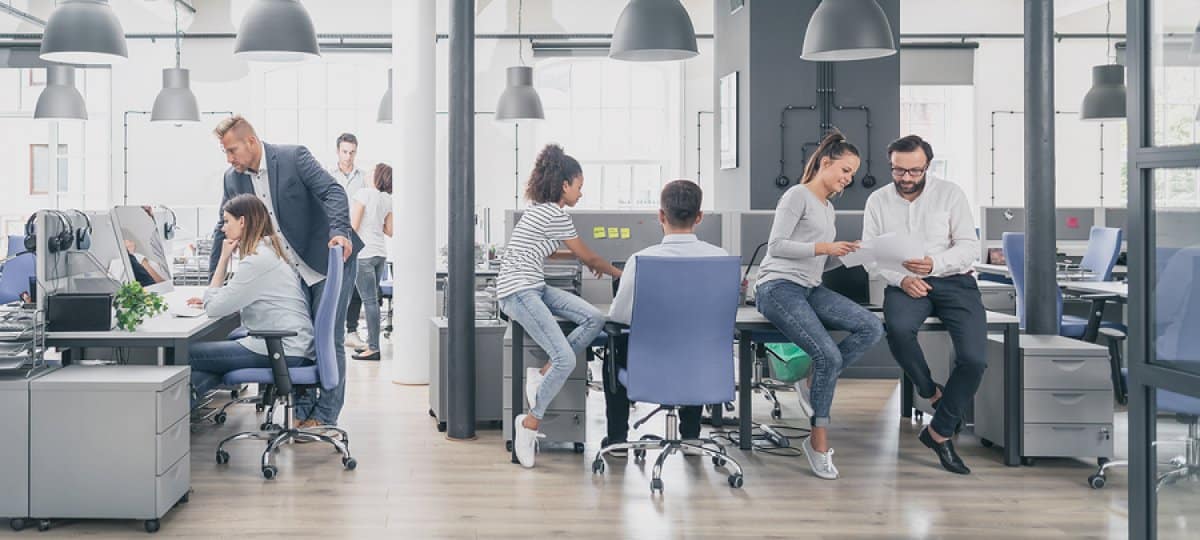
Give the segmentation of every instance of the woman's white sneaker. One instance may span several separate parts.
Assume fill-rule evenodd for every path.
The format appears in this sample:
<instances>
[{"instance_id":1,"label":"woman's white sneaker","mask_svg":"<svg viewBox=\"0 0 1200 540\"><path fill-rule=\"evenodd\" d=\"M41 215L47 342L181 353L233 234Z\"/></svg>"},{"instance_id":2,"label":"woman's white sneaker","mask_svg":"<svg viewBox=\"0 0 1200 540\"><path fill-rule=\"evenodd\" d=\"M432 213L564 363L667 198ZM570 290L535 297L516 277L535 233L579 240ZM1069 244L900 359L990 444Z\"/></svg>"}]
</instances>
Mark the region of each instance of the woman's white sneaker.
<instances>
[{"instance_id":1,"label":"woman's white sneaker","mask_svg":"<svg viewBox=\"0 0 1200 540\"><path fill-rule=\"evenodd\" d=\"M528 404L531 411L536 407L536 399L538 391L545 377L541 372L539 368L526 368L525 391Z\"/></svg>"},{"instance_id":2,"label":"woman's white sneaker","mask_svg":"<svg viewBox=\"0 0 1200 540\"><path fill-rule=\"evenodd\" d=\"M802 443L802 448L815 475L823 479L832 480L839 478L839 473L833 462L832 457L835 449L831 448L825 452L819 452L814 449L811 444L810 438L805 438Z\"/></svg>"},{"instance_id":3,"label":"woman's white sneaker","mask_svg":"<svg viewBox=\"0 0 1200 540\"><path fill-rule=\"evenodd\" d=\"M813 413L813 409L810 398L811 389L808 385L808 379L802 379L797 381L793 384L802 413L806 417L811 417Z\"/></svg>"},{"instance_id":4,"label":"woman's white sneaker","mask_svg":"<svg viewBox=\"0 0 1200 540\"><path fill-rule=\"evenodd\" d=\"M515 418L514 433L514 451L520 464L526 468L533 468L535 461L537 440L540 435L537 430L529 429L524 426L524 420L529 415L521 414Z\"/></svg>"}]
</instances>

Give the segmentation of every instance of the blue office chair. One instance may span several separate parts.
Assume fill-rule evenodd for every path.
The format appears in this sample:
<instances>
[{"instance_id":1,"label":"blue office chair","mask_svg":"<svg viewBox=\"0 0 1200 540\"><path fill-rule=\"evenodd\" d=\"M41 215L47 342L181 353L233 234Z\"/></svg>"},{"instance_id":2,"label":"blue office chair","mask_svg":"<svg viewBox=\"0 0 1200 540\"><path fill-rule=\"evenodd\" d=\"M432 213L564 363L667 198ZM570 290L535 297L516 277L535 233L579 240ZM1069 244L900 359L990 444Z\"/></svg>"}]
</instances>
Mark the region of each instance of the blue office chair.
<instances>
[{"instance_id":1,"label":"blue office chair","mask_svg":"<svg viewBox=\"0 0 1200 540\"><path fill-rule=\"evenodd\" d=\"M740 488L743 483L742 468L713 440L704 440L698 445L683 442L678 433L677 406L697 406L732 401L734 397L733 335L738 303L740 259L736 257L687 257L639 257L628 345L628 368L615 373L618 382L626 387L630 401L659 404L658 408L634 424L635 429L660 412L667 411L667 431L665 437L648 435L637 441L612 444L600 449L592 464L593 473L602 474L606 467L603 456L614 449L633 450L636 458L643 461L646 450L662 450L653 468L651 491L662 491L661 469L667 457L685 447L707 454L716 466L729 466L733 471L727 479L731 487Z\"/></svg>"},{"instance_id":2,"label":"blue office chair","mask_svg":"<svg viewBox=\"0 0 1200 540\"><path fill-rule=\"evenodd\" d=\"M24 235L8 235L7 240L8 240L6 257L11 257L24 251Z\"/></svg>"},{"instance_id":3,"label":"blue office chair","mask_svg":"<svg viewBox=\"0 0 1200 540\"><path fill-rule=\"evenodd\" d=\"M1059 326L1059 335L1092 342L1097 340L1100 327L1125 331L1125 326L1119 323L1102 321L1104 302L1116 298L1111 295L1083 295L1079 298L1092 301L1092 307L1089 318L1063 314L1063 299L1061 290L1055 288L1055 297ZM1024 250L1024 233L1007 232L1002 235L1002 247L1008 269L1011 274L1016 295L1016 308L1020 328L1024 329L1026 325L1026 310Z\"/></svg>"},{"instance_id":4,"label":"blue office chair","mask_svg":"<svg viewBox=\"0 0 1200 540\"><path fill-rule=\"evenodd\" d=\"M3 269L0 273L0 304L12 302L20 299L21 293L30 292L30 278L35 275L36 256L32 253L25 253L9 260L3 265Z\"/></svg>"},{"instance_id":5,"label":"blue office chair","mask_svg":"<svg viewBox=\"0 0 1200 540\"><path fill-rule=\"evenodd\" d=\"M1196 371L1200 365L1195 351L1200 350L1200 335L1195 331L1200 321L1200 248L1161 248L1157 250L1159 269L1155 294L1157 299L1155 340L1156 356L1160 362L1173 364L1190 371ZM1188 436L1183 441L1156 441L1157 446L1173 443L1184 445L1184 453L1169 461L1173 469L1158 475L1156 490L1182 479L1200 477L1200 398L1160 389L1155 392L1158 414L1173 414L1178 422L1187 424ZM1104 333L1108 340L1115 393L1120 404L1127 402L1126 389L1128 370L1120 367L1120 345L1126 336L1122 333L1109 331ZM1128 465L1128 460L1115 460L1102 464L1094 475L1087 479L1092 489L1100 489L1106 485L1106 474L1109 469Z\"/></svg>"},{"instance_id":6,"label":"blue office chair","mask_svg":"<svg viewBox=\"0 0 1200 540\"><path fill-rule=\"evenodd\" d=\"M226 464L230 456L223 448L226 443L244 439L267 440L268 444L262 455L262 475L271 480L279 473L273 462L274 451L280 446L297 440L325 442L335 447L342 457L342 463L347 470L355 470L357 463L350 453L348 434L342 429L332 426L318 426L308 429L300 429L292 426L295 395L296 391L314 391L319 387L327 391L335 388L343 374L339 373L335 352L334 336L336 307L343 277L342 247L330 248L325 286L317 308L314 325L316 364L288 368L281 339L297 335L294 331L250 331L249 336L264 338L272 363L272 368L251 368L235 370L226 374L223 382L228 385L254 384L275 386L271 402L282 400L284 407L284 425L280 430L272 432L243 432L228 437L221 441L216 450L217 464ZM338 432L341 437L340 441L322 433L330 430Z\"/></svg>"},{"instance_id":7,"label":"blue office chair","mask_svg":"<svg viewBox=\"0 0 1200 540\"><path fill-rule=\"evenodd\" d=\"M1091 227L1087 251L1077 267L1088 272L1082 276L1082 280L1091 281L1111 281L1114 266L1119 255L1122 238L1122 231L1118 228Z\"/></svg>"},{"instance_id":8,"label":"blue office chair","mask_svg":"<svg viewBox=\"0 0 1200 540\"><path fill-rule=\"evenodd\" d=\"M389 337L393 330L394 282L392 275L392 262L386 262L379 282L380 296L381 301L386 300L388 305L385 311L386 317L382 330L383 337Z\"/></svg>"}]
</instances>

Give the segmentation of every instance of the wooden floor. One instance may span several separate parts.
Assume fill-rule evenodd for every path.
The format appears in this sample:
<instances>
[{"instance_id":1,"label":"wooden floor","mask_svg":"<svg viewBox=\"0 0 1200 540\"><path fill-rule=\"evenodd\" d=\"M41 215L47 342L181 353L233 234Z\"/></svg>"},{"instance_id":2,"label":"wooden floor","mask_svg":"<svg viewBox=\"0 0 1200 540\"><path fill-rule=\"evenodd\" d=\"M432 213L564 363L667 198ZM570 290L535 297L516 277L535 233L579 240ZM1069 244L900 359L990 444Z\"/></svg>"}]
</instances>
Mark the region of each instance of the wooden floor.
<instances>
[{"instance_id":1,"label":"wooden floor","mask_svg":"<svg viewBox=\"0 0 1200 540\"><path fill-rule=\"evenodd\" d=\"M673 456L664 472L665 494L652 497L648 488L650 467L612 458L607 475L593 476L588 465L603 433L602 395L592 393L587 455L556 451L539 454L537 468L528 471L510 463L499 430L480 431L476 441L448 442L428 415L427 388L391 384L385 364L351 361L347 404L341 422L350 433L359 469L345 472L333 451L316 444L294 445L279 452L280 477L266 482L259 473L260 442L234 443L230 465L215 465L214 444L228 433L257 428L252 406L236 410L224 426L196 426L192 433L192 500L167 515L157 536L207 538L317 537L336 538L732 538L1126 538L1126 472L1117 470L1104 490L1091 490L1084 484L1094 465L1085 461L1043 460L1033 468L1002 467L998 449L983 449L972 435L962 435L958 446L974 473L964 477L942 472L931 453L916 441L918 427L897 418L898 393L895 381L846 380L839 385L831 437L842 479L822 481L809 472L804 458L730 452L745 468L745 488L735 491L707 459ZM39 538L83 535L112 538L140 537L141 523L130 521L58 521L49 533L20 533ZM1178 509L1162 526L1177 529L1177 538L1196 532L1200 490L1193 482L1175 490L1167 506ZM803 425L798 419L789 394L785 396L784 422ZM759 414L768 411L762 398L756 397Z\"/></svg>"}]
</instances>

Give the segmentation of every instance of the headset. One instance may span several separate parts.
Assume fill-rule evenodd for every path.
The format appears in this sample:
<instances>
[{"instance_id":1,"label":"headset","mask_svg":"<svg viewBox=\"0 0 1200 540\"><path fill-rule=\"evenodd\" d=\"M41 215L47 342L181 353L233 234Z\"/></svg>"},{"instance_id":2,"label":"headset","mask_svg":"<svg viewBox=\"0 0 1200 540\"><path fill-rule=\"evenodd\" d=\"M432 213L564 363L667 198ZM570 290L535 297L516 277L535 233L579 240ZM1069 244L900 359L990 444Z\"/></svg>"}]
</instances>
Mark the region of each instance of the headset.
<instances>
[{"instance_id":1,"label":"headset","mask_svg":"<svg viewBox=\"0 0 1200 540\"><path fill-rule=\"evenodd\" d=\"M88 250L92 244L92 240L93 226L89 216L84 212L77 209L70 210L83 218L86 225L85 227L76 229L74 231L75 238L74 242L76 247L80 250Z\"/></svg>"},{"instance_id":2,"label":"headset","mask_svg":"<svg viewBox=\"0 0 1200 540\"><path fill-rule=\"evenodd\" d=\"M76 234L65 214L56 210L43 210L47 216L52 215L56 216L62 226L60 231L47 237L47 249L51 254L70 249L76 240ZM24 247L27 252L35 253L37 244L36 228L37 212L35 212L28 219L25 225Z\"/></svg>"},{"instance_id":3,"label":"headset","mask_svg":"<svg viewBox=\"0 0 1200 540\"><path fill-rule=\"evenodd\" d=\"M177 217L174 211L169 207L162 205L161 207L170 214L170 220L163 225L163 239L170 240L174 238L178 230Z\"/></svg>"}]
</instances>

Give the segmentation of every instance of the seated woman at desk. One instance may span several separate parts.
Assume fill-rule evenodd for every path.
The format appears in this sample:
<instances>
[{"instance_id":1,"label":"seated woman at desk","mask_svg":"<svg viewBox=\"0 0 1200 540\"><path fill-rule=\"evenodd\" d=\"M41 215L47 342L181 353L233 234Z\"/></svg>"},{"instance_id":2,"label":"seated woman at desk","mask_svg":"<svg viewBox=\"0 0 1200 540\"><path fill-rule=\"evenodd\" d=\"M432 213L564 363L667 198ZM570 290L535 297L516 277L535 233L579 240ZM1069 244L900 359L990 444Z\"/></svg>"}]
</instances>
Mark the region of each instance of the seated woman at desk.
<instances>
[{"instance_id":1,"label":"seated woman at desk","mask_svg":"<svg viewBox=\"0 0 1200 540\"><path fill-rule=\"evenodd\" d=\"M287 365L294 367L310 362L314 357L313 330L305 289L301 284L300 277L288 262L265 205L254 194L242 194L231 199L224 205L222 230L225 236L212 280L203 298L188 299L189 306L201 306L209 316L220 317L240 312L241 324L252 333L256 331L294 331L297 335L284 338L283 343ZM194 344L190 350L193 384L198 388L219 384L219 380L230 371L246 368L271 368L265 341L255 337L245 337L236 341L219 341ZM225 283L226 270L236 250L240 259L237 271L229 283Z\"/></svg>"},{"instance_id":2,"label":"seated woman at desk","mask_svg":"<svg viewBox=\"0 0 1200 540\"><path fill-rule=\"evenodd\" d=\"M800 184L792 187L782 195L775 212L766 255L760 267L756 290L757 309L790 340L810 355L813 361L808 379L797 381L795 385L803 412L810 417L811 435L803 441L802 446L811 468L818 477L830 480L838 478L839 473L832 460L833 452L827 434L836 383L842 371L883 337L883 326L877 317L853 301L822 285L822 275L831 257L842 257L857 249L857 242L836 242L835 210L830 197L842 192L851 181L860 164L859 151L839 132L826 136L806 165ZM835 342L827 329L850 332L841 342Z\"/></svg>"}]
</instances>

